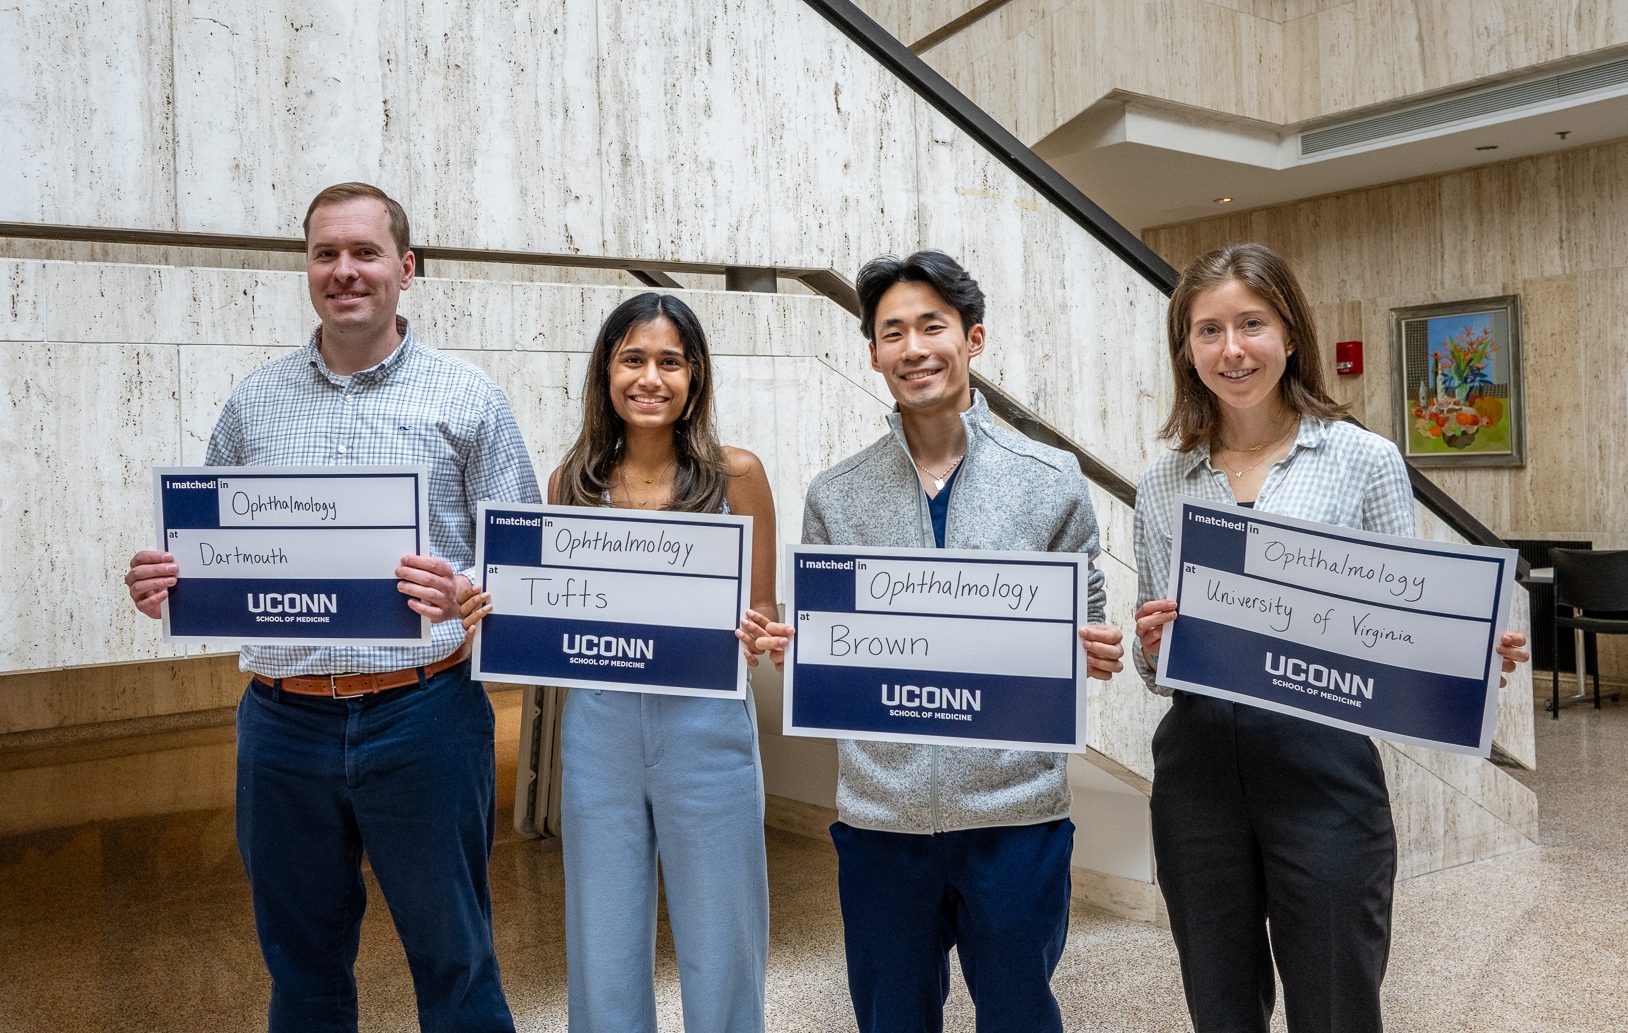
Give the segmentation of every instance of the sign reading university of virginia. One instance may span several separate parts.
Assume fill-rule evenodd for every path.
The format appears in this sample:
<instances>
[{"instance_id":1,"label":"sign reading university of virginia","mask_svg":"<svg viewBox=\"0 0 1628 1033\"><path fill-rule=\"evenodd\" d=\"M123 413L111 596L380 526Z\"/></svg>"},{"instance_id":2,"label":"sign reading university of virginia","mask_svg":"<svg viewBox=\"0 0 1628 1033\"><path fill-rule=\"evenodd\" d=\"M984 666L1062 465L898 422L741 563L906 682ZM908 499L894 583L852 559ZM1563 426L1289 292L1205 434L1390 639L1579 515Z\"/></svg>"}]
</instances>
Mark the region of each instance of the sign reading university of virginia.
<instances>
[{"instance_id":1,"label":"sign reading university of virginia","mask_svg":"<svg viewBox=\"0 0 1628 1033\"><path fill-rule=\"evenodd\" d=\"M749 603L751 517L497 503L478 506L476 555L494 609L481 623L474 642L475 677L511 682L711 697L746 698L746 664L734 632Z\"/></svg>"},{"instance_id":2,"label":"sign reading university of virginia","mask_svg":"<svg viewBox=\"0 0 1628 1033\"><path fill-rule=\"evenodd\" d=\"M397 587L395 571L403 556L425 553L424 524L427 512L427 470L422 467L226 467L155 469L155 507L160 549L173 554L180 573L164 605L164 640L185 643L324 645L401 645L429 642L431 622L412 611Z\"/></svg>"},{"instance_id":3,"label":"sign reading university of virginia","mask_svg":"<svg viewBox=\"0 0 1628 1033\"><path fill-rule=\"evenodd\" d=\"M1079 555L962 550L787 546L787 610L797 629L786 658L784 732L789 735L1065 751L1085 748L1085 662L1075 633L1087 614L1085 557Z\"/></svg>"},{"instance_id":4,"label":"sign reading university of virginia","mask_svg":"<svg viewBox=\"0 0 1628 1033\"><path fill-rule=\"evenodd\" d=\"M1157 676L1160 685L1240 702L1379 737L1486 757L1490 754L1501 662L1493 650L1507 624L1516 562L1515 551L1382 535L1182 497L1173 534L1170 591L1180 614L1167 630Z\"/></svg>"}]
</instances>

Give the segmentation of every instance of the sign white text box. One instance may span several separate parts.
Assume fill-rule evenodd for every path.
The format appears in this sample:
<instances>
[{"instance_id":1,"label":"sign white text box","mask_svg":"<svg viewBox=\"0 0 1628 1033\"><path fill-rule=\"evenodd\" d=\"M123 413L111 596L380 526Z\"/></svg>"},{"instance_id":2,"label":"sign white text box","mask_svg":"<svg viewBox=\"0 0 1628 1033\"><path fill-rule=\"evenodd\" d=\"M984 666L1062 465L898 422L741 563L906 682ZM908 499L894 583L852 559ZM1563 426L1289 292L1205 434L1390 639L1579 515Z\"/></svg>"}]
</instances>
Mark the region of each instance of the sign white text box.
<instances>
[{"instance_id":1,"label":"sign white text box","mask_svg":"<svg viewBox=\"0 0 1628 1033\"><path fill-rule=\"evenodd\" d=\"M923 617L878 613L853 614L800 611L797 620L797 663L855 667L893 667L936 672L1062 678L1074 677L1075 652L1079 649L1075 630L1071 623L946 617Z\"/></svg>"},{"instance_id":2,"label":"sign white text box","mask_svg":"<svg viewBox=\"0 0 1628 1033\"><path fill-rule=\"evenodd\" d=\"M734 629L743 615L737 611L738 589L734 579L674 575L654 578L650 573L495 565L486 568L485 587L492 597L494 613L522 616L570 618L624 624L642 624L705 629Z\"/></svg>"},{"instance_id":3,"label":"sign white text box","mask_svg":"<svg viewBox=\"0 0 1628 1033\"><path fill-rule=\"evenodd\" d=\"M1496 596L1497 565L1462 557L1340 540L1283 527L1261 526L1259 533L1246 534L1246 573L1292 583L1314 591L1342 595L1373 602L1450 615L1489 618L1491 602Z\"/></svg>"},{"instance_id":4,"label":"sign white text box","mask_svg":"<svg viewBox=\"0 0 1628 1033\"><path fill-rule=\"evenodd\" d=\"M417 484L412 478L399 476L289 477L257 477L250 475L224 475L217 479L220 526L226 527L281 526L359 527L412 526Z\"/></svg>"},{"instance_id":5,"label":"sign white text box","mask_svg":"<svg viewBox=\"0 0 1628 1033\"><path fill-rule=\"evenodd\" d=\"M577 519L549 513L541 532L541 564L588 568L699 575L734 576L739 570L739 533L732 527L672 521L638 521L597 518Z\"/></svg>"},{"instance_id":6,"label":"sign white text box","mask_svg":"<svg viewBox=\"0 0 1628 1033\"><path fill-rule=\"evenodd\" d=\"M865 611L1069 620L1074 612L1076 584L1071 566L971 561L888 559L868 558L858 563L863 569L855 570L855 606Z\"/></svg>"},{"instance_id":7,"label":"sign white text box","mask_svg":"<svg viewBox=\"0 0 1628 1033\"><path fill-rule=\"evenodd\" d=\"M216 529L171 529L167 549L174 555L182 578L255 579L364 579L393 578L402 557L415 553L417 532L412 528L364 529L264 529L236 527Z\"/></svg>"}]
</instances>

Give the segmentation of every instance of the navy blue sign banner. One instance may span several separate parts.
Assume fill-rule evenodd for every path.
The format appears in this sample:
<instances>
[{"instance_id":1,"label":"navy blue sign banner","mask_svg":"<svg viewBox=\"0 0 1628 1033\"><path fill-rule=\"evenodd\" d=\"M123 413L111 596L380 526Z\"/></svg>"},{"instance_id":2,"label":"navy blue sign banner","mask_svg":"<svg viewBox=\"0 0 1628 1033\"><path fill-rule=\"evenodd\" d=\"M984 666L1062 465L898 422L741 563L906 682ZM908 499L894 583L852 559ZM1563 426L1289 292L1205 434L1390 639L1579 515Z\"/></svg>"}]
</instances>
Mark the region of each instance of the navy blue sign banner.
<instances>
[{"instance_id":1,"label":"navy blue sign banner","mask_svg":"<svg viewBox=\"0 0 1628 1033\"><path fill-rule=\"evenodd\" d=\"M1177 601L1179 617L1167 628L1158 668L1158 684L1251 705L1382 738L1484 757L1490 756L1501 664L1493 650L1507 625L1516 565L1515 551L1397 537L1306 521L1182 497L1173 535L1169 597Z\"/></svg>"},{"instance_id":2,"label":"navy blue sign banner","mask_svg":"<svg viewBox=\"0 0 1628 1033\"><path fill-rule=\"evenodd\" d=\"M704 697L746 698L746 662L734 633L749 604L751 517L484 502L477 509L477 559L494 608L479 625L474 644L475 677L500 681Z\"/></svg>"},{"instance_id":3,"label":"navy blue sign banner","mask_svg":"<svg viewBox=\"0 0 1628 1033\"><path fill-rule=\"evenodd\" d=\"M164 641L184 643L318 645L409 645L430 641L431 621L411 611L394 575L402 556L426 554L427 469L414 466L351 467L215 467L161 468L154 470L156 523L160 550L172 553L180 572L163 608Z\"/></svg>"},{"instance_id":4,"label":"navy blue sign banner","mask_svg":"<svg viewBox=\"0 0 1628 1033\"><path fill-rule=\"evenodd\" d=\"M786 547L787 608L796 628L785 666L784 731L787 735L1054 751L1083 751L1085 740L1085 664L1076 633L1087 611L1085 557L1073 554L794 545Z\"/></svg>"}]
</instances>

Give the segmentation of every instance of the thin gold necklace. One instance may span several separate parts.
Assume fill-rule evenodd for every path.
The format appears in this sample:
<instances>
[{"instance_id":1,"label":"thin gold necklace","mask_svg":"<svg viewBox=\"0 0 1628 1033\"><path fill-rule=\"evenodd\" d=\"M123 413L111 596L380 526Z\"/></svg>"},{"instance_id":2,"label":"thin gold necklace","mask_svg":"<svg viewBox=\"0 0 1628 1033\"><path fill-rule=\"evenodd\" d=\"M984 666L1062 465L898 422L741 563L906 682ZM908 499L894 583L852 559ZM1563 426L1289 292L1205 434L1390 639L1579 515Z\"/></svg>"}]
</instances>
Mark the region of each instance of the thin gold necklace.
<instances>
[{"instance_id":1,"label":"thin gold necklace","mask_svg":"<svg viewBox=\"0 0 1628 1033\"><path fill-rule=\"evenodd\" d=\"M1223 448L1229 451L1250 454L1272 446L1281 445L1297 428L1299 424L1294 424L1275 440L1254 447L1248 450L1242 450L1234 449L1222 442ZM1273 452L1269 452L1248 466L1241 469L1234 470L1230 465L1223 463L1223 467L1235 478L1240 479L1273 457Z\"/></svg>"},{"instance_id":2,"label":"thin gold necklace","mask_svg":"<svg viewBox=\"0 0 1628 1033\"><path fill-rule=\"evenodd\" d=\"M936 474L918 462L912 456L912 461L917 468L933 480L935 492L941 491L946 481L950 475L964 458L965 452L952 461L942 474Z\"/></svg>"},{"instance_id":3,"label":"thin gold necklace","mask_svg":"<svg viewBox=\"0 0 1628 1033\"><path fill-rule=\"evenodd\" d=\"M642 473L635 471L633 475L640 479L647 487L655 483L655 476L649 477L644 477ZM619 471L625 480L626 475L630 467L624 462L621 466Z\"/></svg>"},{"instance_id":4,"label":"thin gold necklace","mask_svg":"<svg viewBox=\"0 0 1628 1033\"><path fill-rule=\"evenodd\" d=\"M656 500L648 496L643 499L637 498L634 494L627 480L625 469L618 472L618 478L625 498L634 503L637 508L649 508L651 502ZM655 478L645 479L641 475L635 474L647 487L654 484ZM670 487L668 493L670 497Z\"/></svg>"}]
</instances>

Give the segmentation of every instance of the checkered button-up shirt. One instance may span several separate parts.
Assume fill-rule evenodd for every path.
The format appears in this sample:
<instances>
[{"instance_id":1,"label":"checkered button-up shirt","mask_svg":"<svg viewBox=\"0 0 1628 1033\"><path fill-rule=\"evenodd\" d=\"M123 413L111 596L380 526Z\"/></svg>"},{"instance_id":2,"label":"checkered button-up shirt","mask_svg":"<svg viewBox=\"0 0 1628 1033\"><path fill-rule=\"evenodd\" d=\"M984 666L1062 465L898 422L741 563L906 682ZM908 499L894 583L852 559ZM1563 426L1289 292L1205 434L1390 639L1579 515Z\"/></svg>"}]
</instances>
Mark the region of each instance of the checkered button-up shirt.
<instances>
[{"instance_id":1,"label":"checkered button-up shirt","mask_svg":"<svg viewBox=\"0 0 1628 1033\"><path fill-rule=\"evenodd\" d=\"M417 341L405 319L397 317L403 342L379 364L346 377L331 372L319 352L320 327L299 351L258 368L237 385L221 412L208 446L205 463L211 466L360 466L420 464L428 467L429 545L431 554L466 572L474 564L475 504L483 500L538 502L539 491L530 459L505 395L482 370ZM464 638L460 622L454 618L435 625L428 645L379 647L244 646L239 657L242 669L273 678L355 672L383 672L430 664L450 654Z\"/></svg>"},{"instance_id":2,"label":"checkered button-up shirt","mask_svg":"<svg viewBox=\"0 0 1628 1033\"><path fill-rule=\"evenodd\" d=\"M1393 442L1350 423L1325 421L1306 414L1290 453L1272 467L1254 505L1260 511L1392 535L1415 536L1414 503L1406 466ZM1219 503L1237 504L1226 474L1211 464L1208 447L1202 444L1185 453L1173 450L1154 461L1142 475L1136 500L1134 531L1138 575L1137 610L1150 599L1167 598L1172 531L1178 496L1188 495ZM1143 654L1138 640L1132 648L1137 668L1152 691L1167 695L1172 691L1155 684L1156 664Z\"/></svg>"}]
</instances>

